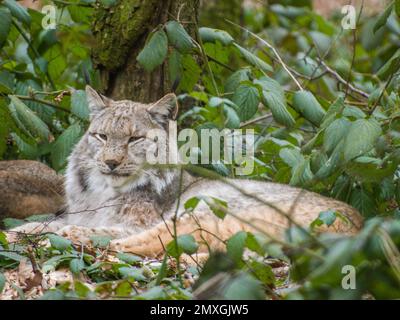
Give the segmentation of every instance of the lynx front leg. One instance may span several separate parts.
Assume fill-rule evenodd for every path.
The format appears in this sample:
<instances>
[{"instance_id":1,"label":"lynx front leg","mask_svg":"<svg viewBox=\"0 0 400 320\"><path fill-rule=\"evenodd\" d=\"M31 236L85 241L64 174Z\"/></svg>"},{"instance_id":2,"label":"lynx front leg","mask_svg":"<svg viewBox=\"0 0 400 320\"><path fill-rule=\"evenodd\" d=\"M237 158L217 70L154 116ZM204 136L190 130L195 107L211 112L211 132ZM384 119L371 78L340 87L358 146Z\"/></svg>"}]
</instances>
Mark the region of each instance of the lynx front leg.
<instances>
[{"instance_id":1,"label":"lynx front leg","mask_svg":"<svg viewBox=\"0 0 400 320\"><path fill-rule=\"evenodd\" d=\"M232 217L227 217L223 220L218 219L212 214L205 213L197 216L187 215L180 218L176 223L176 230L177 235L192 234L201 245L199 251L206 252L208 247L215 250L221 248L224 240L228 239L232 235L237 232L246 228ZM160 223L149 230L128 237L123 239L119 239L111 241L111 250L130 252L144 256L153 257L159 256L163 251L164 247L173 239L174 229L174 225L172 221Z\"/></svg>"}]
</instances>

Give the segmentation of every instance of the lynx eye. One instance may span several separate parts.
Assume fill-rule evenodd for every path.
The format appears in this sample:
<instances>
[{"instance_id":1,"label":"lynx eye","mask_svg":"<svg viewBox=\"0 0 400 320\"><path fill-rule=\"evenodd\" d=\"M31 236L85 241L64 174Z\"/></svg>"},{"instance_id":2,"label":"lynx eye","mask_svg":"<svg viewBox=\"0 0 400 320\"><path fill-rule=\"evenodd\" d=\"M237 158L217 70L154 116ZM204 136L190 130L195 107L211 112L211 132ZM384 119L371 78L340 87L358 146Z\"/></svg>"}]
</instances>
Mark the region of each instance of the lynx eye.
<instances>
[{"instance_id":1,"label":"lynx eye","mask_svg":"<svg viewBox=\"0 0 400 320\"><path fill-rule=\"evenodd\" d=\"M143 136L139 136L137 137L130 137L128 141L128 143L131 143L136 142L145 138Z\"/></svg>"},{"instance_id":2,"label":"lynx eye","mask_svg":"<svg viewBox=\"0 0 400 320\"><path fill-rule=\"evenodd\" d=\"M101 141L107 141L107 135L103 134L93 133L91 135L93 136L97 139Z\"/></svg>"}]
</instances>

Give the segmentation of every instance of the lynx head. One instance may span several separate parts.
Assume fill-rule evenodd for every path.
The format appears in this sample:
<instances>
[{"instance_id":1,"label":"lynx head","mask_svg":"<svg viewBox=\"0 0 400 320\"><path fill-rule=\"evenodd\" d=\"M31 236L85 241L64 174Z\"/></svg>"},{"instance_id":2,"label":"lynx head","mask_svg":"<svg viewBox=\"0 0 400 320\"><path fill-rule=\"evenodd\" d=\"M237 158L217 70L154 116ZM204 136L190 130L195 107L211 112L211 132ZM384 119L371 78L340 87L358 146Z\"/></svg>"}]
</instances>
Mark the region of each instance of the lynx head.
<instances>
[{"instance_id":1,"label":"lynx head","mask_svg":"<svg viewBox=\"0 0 400 320\"><path fill-rule=\"evenodd\" d=\"M160 174L153 169L144 169L146 162L146 152L150 149L156 150L156 140L152 138L149 132L155 129L167 131L169 120L174 118L177 112L177 100L175 94L170 93L154 103L146 104L125 100L115 101L98 93L88 85L86 91L91 121L87 134L87 143L93 157L92 162L96 170L111 184L117 186L122 184L128 179L137 184L143 184Z\"/></svg>"}]
</instances>

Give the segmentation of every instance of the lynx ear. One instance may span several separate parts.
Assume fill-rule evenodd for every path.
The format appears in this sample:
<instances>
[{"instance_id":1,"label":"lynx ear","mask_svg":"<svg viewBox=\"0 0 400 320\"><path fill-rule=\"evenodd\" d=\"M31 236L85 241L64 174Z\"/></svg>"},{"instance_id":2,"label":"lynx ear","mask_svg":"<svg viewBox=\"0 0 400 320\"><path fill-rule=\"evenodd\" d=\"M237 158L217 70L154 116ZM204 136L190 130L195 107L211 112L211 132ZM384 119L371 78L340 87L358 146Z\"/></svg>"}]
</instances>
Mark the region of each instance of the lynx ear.
<instances>
[{"instance_id":1,"label":"lynx ear","mask_svg":"<svg viewBox=\"0 0 400 320\"><path fill-rule=\"evenodd\" d=\"M153 118L155 120L162 125L165 125L169 119L175 119L178 112L178 107L177 98L174 93L169 93L156 102L150 105L147 110Z\"/></svg>"},{"instance_id":2,"label":"lynx ear","mask_svg":"<svg viewBox=\"0 0 400 320\"><path fill-rule=\"evenodd\" d=\"M88 85L85 88L87 100L90 112L91 118L97 114L99 112L105 108L109 106L111 100L104 96L98 93L98 92Z\"/></svg>"}]
</instances>

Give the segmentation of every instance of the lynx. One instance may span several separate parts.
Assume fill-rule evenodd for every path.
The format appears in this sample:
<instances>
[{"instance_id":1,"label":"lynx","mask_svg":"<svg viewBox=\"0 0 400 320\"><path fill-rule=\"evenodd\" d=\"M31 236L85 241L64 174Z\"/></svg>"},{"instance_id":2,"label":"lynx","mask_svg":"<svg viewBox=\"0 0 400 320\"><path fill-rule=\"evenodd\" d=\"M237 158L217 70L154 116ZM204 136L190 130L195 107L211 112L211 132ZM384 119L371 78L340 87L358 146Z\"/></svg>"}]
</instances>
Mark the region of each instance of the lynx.
<instances>
[{"instance_id":1,"label":"lynx","mask_svg":"<svg viewBox=\"0 0 400 320\"><path fill-rule=\"evenodd\" d=\"M347 219L337 219L328 231L352 234L361 229L362 219L358 212L347 204L304 190L280 184L242 179L210 179L194 176L176 167L147 166L146 151L151 148L157 148L154 140L147 137L148 132L153 129L167 130L169 121L177 113L177 99L175 94L168 94L155 103L145 104L126 100L115 101L100 94L88 86L86 90L91 116L90 126L70 156L66 172L65 190L67 205L67 214L46 225L32 223L13 230L23 232L56 232L77 242L88 242L92 235L110 235L113 239L110 244L111 249L120 250L146 256L156 256L162 253L167 243L173 239L174 234L192 234L202 245L200 250L220 248L222 242L240 230L266 234L273 238L281 239L287 226L298 225L306 227L323 211L332 210L340 212ZM226 215L223 219L216 216L210 208L210 202L221 200L227 202ZM205 196L191 212L184 208L186 201L197 196Z\"/></svg>"},{"instance_id":2,"label":"lynx","mask_svg":"<svg viewBox=\"0 0 400 320\"><path fill-rule=\"evenodd\" d=\"M40 162L25 160L12 160L8 161L0 161L0 219L7 217L20 218L25 218L34 214L51 213L62 212L64 201L63 192L63 180L62 176L57 175L56 172Z\"/></svg>"}]
</instances>

